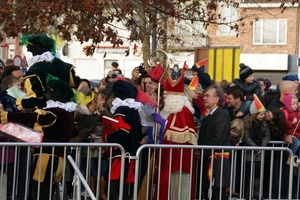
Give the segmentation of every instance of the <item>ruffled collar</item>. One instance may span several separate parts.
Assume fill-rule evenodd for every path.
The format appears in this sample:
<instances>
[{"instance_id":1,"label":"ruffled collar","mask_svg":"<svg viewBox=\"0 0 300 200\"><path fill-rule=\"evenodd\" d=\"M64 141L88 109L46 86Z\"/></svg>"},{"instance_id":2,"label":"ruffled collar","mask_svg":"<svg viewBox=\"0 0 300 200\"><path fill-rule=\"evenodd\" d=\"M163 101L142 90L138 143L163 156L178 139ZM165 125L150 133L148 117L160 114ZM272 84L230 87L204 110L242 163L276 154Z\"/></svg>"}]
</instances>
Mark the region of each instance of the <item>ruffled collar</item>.
<instances>
[{"instance_id":1,"label":"ruffled collar","mask_svg":"<svg viewBox=\"0 0 300 200\"><path fill-rule=\"evenodd\" d=\"M33 56L28 63L29 65L30 66L31 66L36 63L45 61L48 62L52 62L52 61L55 57L48 51L40 55Z\"/></svg>"},{"instance_id":2,"label":"ruffled collar","mask_svg":"<svg viewBox=\"0 0 300 200\"><path fill-rule=\"evenodd\" d=\"M111 109L110 108L111 113L115 113L116 109L121 106L127 106L131 108L133 108L137 110L142 106L142 103L138 102L137 103L134 99L130 98L123 100L122 101L119 97L115 98L112 102L112 106L113 105Z\"/></svg>"},{"instance_id":3,"label":"ruffled collar","mask_svg":"<svg viewBox=\"0 0 300 200\"><path fill-rule=\"evenodd\" d=\"M57 101L49 100L45 103L47 103L46 106L45 108L44 106L44 109L49 108L58 108L66 110L68 112L72 112L76 110L76 104L74 102L70 102L64 103Z\"/></svg>"}]
</instances>

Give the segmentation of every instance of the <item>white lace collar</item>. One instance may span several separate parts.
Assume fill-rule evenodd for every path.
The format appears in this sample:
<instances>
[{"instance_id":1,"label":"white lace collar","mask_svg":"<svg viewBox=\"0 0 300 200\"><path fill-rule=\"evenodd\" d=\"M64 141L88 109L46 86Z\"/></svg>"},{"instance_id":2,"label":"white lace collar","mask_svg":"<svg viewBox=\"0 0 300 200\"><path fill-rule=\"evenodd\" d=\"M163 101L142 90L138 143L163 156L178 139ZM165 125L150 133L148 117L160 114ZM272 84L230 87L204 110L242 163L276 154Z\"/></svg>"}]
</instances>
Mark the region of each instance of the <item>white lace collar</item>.
<instances>
[{"instance_id":1,"label":"white lace collar","mask_svg":"<svg viewBox=\"0 0 300 200\"><path fill-rule=\"evenodd\" d=\"M127 106L131 108L133 108L137 110L142 106L142 103L138 102L137 103L134 99L130 98L123 100L119 99L121 98L118 98L118 97L113 100L112 105L113 105L111 109L110 108L111 113L114 113L118 107L123 106Z\"/></svg>"},{"instance_id":2,"label":"white lace collar","mask_svg":"<svg viewBox=\"0 0 300 200\"><path fill-rule=\"evenodd\" d=\"M76 104L74 102L70 102L64 103L57 101L49 100L45 103L48 103L45 105L47 106L43 108L45 109L46 108L60 108L66 110L68 112L72 112L76 110Z\"/></svg>"},{"instance_id":3,"label":"white lace collar","mask_svg":"<svg viewBox=\"0 0 300 200\"><path fill-rule=\"evenodd\" d=\"M48 62L52 62L52 61L55 57L48 51L40 55L33 56L28 63L29 65L30 66L31 66L36 63L45 61Z\"/></svg>"}]
</instances>

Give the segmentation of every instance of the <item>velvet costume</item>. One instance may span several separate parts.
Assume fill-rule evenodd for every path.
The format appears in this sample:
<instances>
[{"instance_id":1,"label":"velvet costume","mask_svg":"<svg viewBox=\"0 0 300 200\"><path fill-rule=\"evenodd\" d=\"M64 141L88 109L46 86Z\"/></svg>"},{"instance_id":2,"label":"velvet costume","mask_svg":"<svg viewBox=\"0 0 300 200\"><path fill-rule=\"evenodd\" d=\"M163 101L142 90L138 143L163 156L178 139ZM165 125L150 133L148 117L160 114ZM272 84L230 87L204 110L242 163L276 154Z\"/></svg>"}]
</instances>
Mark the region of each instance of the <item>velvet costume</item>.
<instances>
[{"instance_id":1,"label":"velvet costume","mask_svg":"<svg viewBox=\"0 0 300 200\"><path fill-rule=\"evenodd\" d=\"M51 62L42 61L44 62L37 62L30 67L27 72L24 79L24 86L27 92L27 99L17 99L17 105L19 110L26 108L33 108L37 106L41 108L45 106L46 100L46 94L45 90L46 82L46 78L49 74L57 77L68 84L72 87L77 87L80 82L80 78L76 74L74 68L71 64L63 62L63 61L55 57Z\"/></svg>"},{"instance_id":2,"label":"velvet costume","mask_svg":"<svg viewBox=\"0 0 300 200\"><path fill-rule=\"evenodd\" d=\"M158 184L159 189L159 193L155 192L155 195L153 199L157 199L164 200L168 200L168 193L171 192L168 188L168 182L171 174L175 172L183 173L182 172L189 174L192 178L192 185L190 191L190 199L194 199L194 171L191 171L191 166L195 165L194 164L194 159L191 153L191 149L179 149L173 148L172 150L167 148L163 148L160 160L161 164L160 181ZM170 114L167 119L167 123L164 135L163 144L196 145L197 141L196 137L195 126L193 115L189 109L184 106L180 112L176 113ZM169 167L171 167L171 171L169 171ZM172 156L170 155L172 151ZM182 152L182 159L181 157Z\"/></svg>"},{"instance_id":3,"label":"velvet costume","mask_svg":"<svg viewBox=\"0 0 300 200\"><path fill-rule=\"evenodd\" d=\"M142 127L140 121L140 116L137 110L134 109L127 106L119 106L113 115L113 118L119 121L120 129L116 132L107 135L103 135L104 141L110 143L116 143L121 144L127 154L128 152L130 156L135 156L137 150L140 146L139 142L142 140ZM112 156L113 161L111 172L111 180L118 180L120 175L120 158L121 154L120 150L117 148L113 149ZM125 183L131 183L135 180L133 174L129 175L133 170L134 165L135 161L128 162L127 158L125 164L124 179ZM129 166L130 163L130 168Z\"/></svg>"}]
</instances>

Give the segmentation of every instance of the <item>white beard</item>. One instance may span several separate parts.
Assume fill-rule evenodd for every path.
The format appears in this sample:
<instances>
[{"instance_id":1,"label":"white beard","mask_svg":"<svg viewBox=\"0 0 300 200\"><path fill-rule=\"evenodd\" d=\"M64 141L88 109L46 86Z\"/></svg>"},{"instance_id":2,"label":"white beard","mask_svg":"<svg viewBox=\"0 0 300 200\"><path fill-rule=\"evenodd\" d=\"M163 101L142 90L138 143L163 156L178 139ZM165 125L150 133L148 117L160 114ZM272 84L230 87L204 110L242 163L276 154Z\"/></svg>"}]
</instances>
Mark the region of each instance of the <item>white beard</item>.
<instances>
[{"instance_id":1,"label":"white beard","mask_svg":"<svg viewBox=\"0 0 300 200\"><path fill-rule=\"evenodd\" d=\"M170 114L172 114L180 112L185 105L188 108L192 114L194 114L194 109L191 102L190 102L186 96L176 95L167 95L165 99L164 100L164 107L160 113L163 118L166 119L167 119Z\"/></svg>"}]
</instances>

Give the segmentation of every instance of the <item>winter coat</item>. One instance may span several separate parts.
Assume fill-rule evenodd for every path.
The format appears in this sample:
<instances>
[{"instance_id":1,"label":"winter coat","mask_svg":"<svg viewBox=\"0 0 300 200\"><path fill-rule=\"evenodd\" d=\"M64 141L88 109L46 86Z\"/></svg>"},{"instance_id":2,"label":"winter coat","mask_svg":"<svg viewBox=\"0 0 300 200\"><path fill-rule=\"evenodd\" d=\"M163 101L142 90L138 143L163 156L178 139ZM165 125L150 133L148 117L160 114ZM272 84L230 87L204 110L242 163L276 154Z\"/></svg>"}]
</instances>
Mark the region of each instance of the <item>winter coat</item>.
<instances>
[{"instance_id":1,"label":"winter coat","mask_svg":"<svg viewBox=\"0 0 300 200\"><path fill-rule=\"evenodd\" d=\"M253 127L250 129L245 127L245 131L243 141L246 145L247 146L267 146L268 142L269 143L271 135L270 132L268 124L264 121L258 123L261 125L257 127L261 128L260 129L260 132L255 131L255 128ZM247 161L251 161L252 151L247 151L246 154L246 159ZM261 160L261 154L260 154L255 157L256 162ZM249 119L250 114L244 118L244 122L247 123ZM255 155L258 152L254 152Z\"/></svg>"},{"instance_id":2,"label":"winter coat","mask_svg":"<svg viewBox=\"0 0 300 200\"><path fill-rule=\"evenodd\" d=\"M70 142L89 142L88 138L93 131L94 131L95 127L100 119L101 121L100 114L98 113L89 113L89 112L86 106L82 105L83 106L77 106L77 109L76 109L74 121L76 126L77 126L78 134L76 137L72 137L70 140Z\"/></svg>"},{"instance_id":3,"label":"winter coat","mask_svg":"<svg viewBox=\"0 0 300 200\"><path fill-rule=\"evenodd\" d=\"M294 135L296 138L300 138L300 125L297 126L298 123L300 119L300 112L298 111L294 111L294 112L290 110L285 107L284 107L280 110L282 110L285 116L286 128L286 134L290 135ZM293 119L296 118L297 118L297 122L293 124ZM295 134L294 132L295 130Z\"/></svg>"},{"instance_id":4,"label":"winter coat","mask_svg":"<svg viewBox=\"0 0 300 200\"><path fill-rule=\"evenodd\" d=\"M224 146L231 146L230 139L230 119L228 113L219 106L212 114L205 117L201 125L199 134L198 145ZM221 184L222 179L222 187L229 187L230 183L230 160L225 158L223 161L223 170L221 167L221 161L223 160L217 157L214 161L213 168L215 181L214 182L214 188L219 188ZM211 150L204 150L203 157L203 177L207 177L206 174L209 168L209 164L211 163L210 155L211 157ZM203 188L208 189L210 184L208 178L203 178ZM221 150L215 150L215 153L221 153ZM224 173L222 177L220 176L221 172Z\"/></svg>"},{"instance_id":5,"label":"winter coat","mask_svg":"<svg viewBox=\"0 0 300 200\"><path fill-rule=\"evenodd\" d=\"M244 95L245 97L246 95L246 100L250 100L253 101L253 94L256 94L259 98L261 95L261 88L259 82L258 83L255 79L253 82L254 83L248 84L246 83L241 81L240 79L236 79L232 81L236 86L240 87Z\"/></svg>"}]
</instances>

